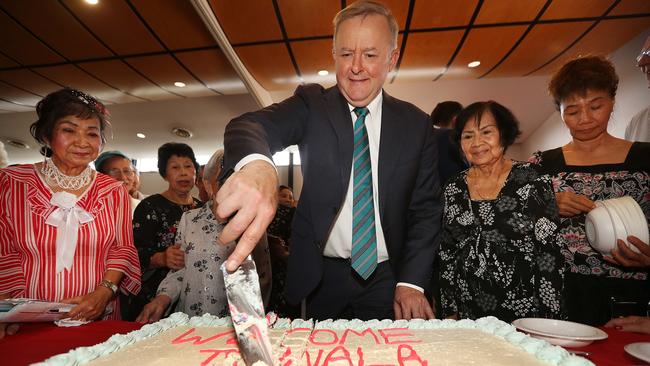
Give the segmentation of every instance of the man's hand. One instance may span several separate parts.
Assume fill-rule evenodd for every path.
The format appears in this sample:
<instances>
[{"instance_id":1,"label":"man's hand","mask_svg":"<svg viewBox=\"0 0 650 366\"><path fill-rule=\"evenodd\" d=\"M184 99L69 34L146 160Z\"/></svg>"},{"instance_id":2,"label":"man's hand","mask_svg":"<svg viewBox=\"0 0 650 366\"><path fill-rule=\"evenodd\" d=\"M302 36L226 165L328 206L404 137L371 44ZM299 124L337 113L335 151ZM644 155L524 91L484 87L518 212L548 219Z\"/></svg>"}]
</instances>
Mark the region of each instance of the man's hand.
<instances>
[{"instance_id":1,"label":"man's hand","mask_svg":"<svg viewBox=\"0 0 650 366\"><path fill-rule=\"evenodd\" d=\"M611 320L605 324L605 327L614 327L621 330L625 331L643 333L650 334L650 317L632 316L617 318Z\"/></svg>"},{"instance_id":2,"label":"man's hand","mask_svg":"<svg viewBox=\"0 0 650 366\"><path fill-rule=\"evenodd\" d=\"M232 216L217 240L223 245L239 238L236 248L227 260L226 265L227 270L234 271L253 250L265 232L267 227L274 217L277 207L277 200L278 178L275 168L267 162L262 160L256 160L247 164L239 171L231 175L219 190L215 201L217 220L225 220Z\"/></svg>"},{"instance_id":3,"label":"man's hand","mask_svg":"<svg viewBox=\"0 0 650 366\"><path fill-rule=\"evenodd\" d=\"M93 320L102 316L108 303L114 294L111 290L105 287L99 286L92 292L85 295L66 299L61 301L62 303L77 304L68 314L69 318L76 320Z\"/></svg>"},{"instance_id":4,"label":"man's hand","mask_svg":"<svg viewBox=\"0 0 650 366\"><path fill-rule=\"evenodd\" d=\"M404 319L409 320L417 318L431 319L435 318L433 312L424 294L417 290L406 286L397 286L395 292L394 302L393 306L396 319Z\"/></svg>"},{"instance_id":5,"label":"man's hand","mask_svg":"<svg viewBox=\"0 0 650 366\"><path fill-rule=\"evenodd\" d=\"M628 236L627 241L638 249L640 253L636 253L625 244L621 239L617 240L617 247L611 253L611 257L603 257L610 262L627 267L650 268L650 246L634 236Z\"/></svg>"},{"instance_id":6,"label":"man's hand","mask_svg":"<svg viewBox=\"0 0 650 366\"><path fill-rule=\"evenodd\" d=\"M148 323L152 323L160 320L165 311L171 302L171 298L165 295L158 295L145 306L135 321L143 324Z\"/></svg>"},{"instance_id":7,"label":"man's hand","mask_svg":"<svg viewBox=\"0 0 650 366\"><path fill-rule=\"evenodd\" d=\"M559 192L555 194L557 203L559 210L559 215L563 217L571 217L582 213L591 211L595 206L594 202L589 199L584 195L580 195L570 192Z\"/></svg>"}]
</instances>

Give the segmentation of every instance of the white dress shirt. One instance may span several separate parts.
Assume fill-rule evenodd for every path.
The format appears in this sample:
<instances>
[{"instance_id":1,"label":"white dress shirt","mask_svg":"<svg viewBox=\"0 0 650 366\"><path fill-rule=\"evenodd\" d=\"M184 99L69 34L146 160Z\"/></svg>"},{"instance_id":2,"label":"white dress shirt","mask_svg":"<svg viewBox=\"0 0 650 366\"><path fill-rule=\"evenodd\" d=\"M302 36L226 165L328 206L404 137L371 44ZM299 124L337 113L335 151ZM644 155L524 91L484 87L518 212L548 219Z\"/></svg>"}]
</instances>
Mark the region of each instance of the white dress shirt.
<instances>
[{"instance_id":1,"label":"white dress shirt","mask_svg":"<svg viewBox=\"0 0 650 366\"><path fill-rule=\"evenodd\" d=\"M367 130L370 154L373 191L373 199L375 218L375 225L377 240L377 264L389 259L386 243L383 233L379 210L378 183L378 163L381 129L383 93L379 93L367 106L369 112L365 118L365 125ZM326 243L323 254L327 257L340 258L351 258L353 207L353 179L351 171L349 183L343 206L339 212ZM235 171L239 170L248 163L255 160L264 160L274 165L272 161L262 154L252 154L245 157L235 165ZM413 288L423 293L424 291L421 287L408 283L400 282L396 286L404 286ZM352 111L355 107L348 104L350 111L350 122L353 126L358 116Z\"/></svg>"}]
</instances>

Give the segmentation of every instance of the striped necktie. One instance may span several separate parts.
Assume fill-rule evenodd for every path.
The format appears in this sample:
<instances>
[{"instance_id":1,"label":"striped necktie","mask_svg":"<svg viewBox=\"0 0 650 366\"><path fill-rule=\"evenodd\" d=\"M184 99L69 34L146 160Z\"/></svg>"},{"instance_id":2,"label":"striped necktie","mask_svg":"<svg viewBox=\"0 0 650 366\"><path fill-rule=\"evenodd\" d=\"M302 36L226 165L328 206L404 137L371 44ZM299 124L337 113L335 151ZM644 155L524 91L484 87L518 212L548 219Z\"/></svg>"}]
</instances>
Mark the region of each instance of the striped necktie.
<instances>
[{"instance_id":1,"label":"striped necktie","mask_svg":"<svg viewBox=\"0 0 650 366\"><path fill-rule=\"evenodd\" d=\"M367 279L374 271L377 265L377 252L374 208L371 163L367 131L365 125L365 119L369 109L358 107L353 110L357 117L354 126L353 178L353 221L351 255L351 266L363 279Z\"/></svg>"}]
</instances>

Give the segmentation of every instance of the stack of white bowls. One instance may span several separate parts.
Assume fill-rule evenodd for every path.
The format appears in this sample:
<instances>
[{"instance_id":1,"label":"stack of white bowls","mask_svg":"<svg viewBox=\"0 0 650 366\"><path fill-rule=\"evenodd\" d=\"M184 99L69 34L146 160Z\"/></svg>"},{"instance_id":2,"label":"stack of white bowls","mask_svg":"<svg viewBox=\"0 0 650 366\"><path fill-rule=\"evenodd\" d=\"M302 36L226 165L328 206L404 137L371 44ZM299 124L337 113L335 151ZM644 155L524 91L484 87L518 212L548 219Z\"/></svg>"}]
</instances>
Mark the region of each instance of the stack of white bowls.
<instances>
[{"instance_id":1,"label":"stack of white bowls","mask_svg":"<svg viewBox=\"0 0 650 366\"><path fill-rule=\"evenodd\" d=\"M632 250L638 253L638 249L633 245L627 242L627 236L634 236L638 238L643 242L647 244L650 238L648 227L648 223L642 210L638 203L631 196L625 196L619 198L600 201L595 202L596 207L590 211L586 218L585 227L587 238L592 247L605 255L609 255L616 246L616 241L619 239L623 240Z\"/></svg>"}]
</instances>

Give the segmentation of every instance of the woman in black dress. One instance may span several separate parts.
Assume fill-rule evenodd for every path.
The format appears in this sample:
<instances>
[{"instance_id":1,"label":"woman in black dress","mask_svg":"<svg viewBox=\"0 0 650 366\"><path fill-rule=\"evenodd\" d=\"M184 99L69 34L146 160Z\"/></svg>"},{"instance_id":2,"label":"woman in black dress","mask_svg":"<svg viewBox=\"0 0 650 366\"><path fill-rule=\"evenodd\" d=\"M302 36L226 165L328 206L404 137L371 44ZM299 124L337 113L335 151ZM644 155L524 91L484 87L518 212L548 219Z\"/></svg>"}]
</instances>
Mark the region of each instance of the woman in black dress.
<instances>
[{"instance_id":1,"label":"woman in black dress","mask_svg":"<svg viewBox=\"0 0 650 366\"><path fill-rule=\"evenodd\" d=\"M549 89L556 106L571 134L572 140L564 146L536 154L531 160L541 165L540 172L551 176L559 208L561 223L558 237L567 266L566 282L567 294L567 309L569 320L594 325L602 325L613 317L632 314L645 315L650 299L650 247L635 237L628 237L628 241L639 249L640 253L633 252L620 240L611 257L605 257L590 246L585 235L585 216L594 206L594 201L627 196L634 198L645 213L646 220L650 220L650 143L632 142L617 138L609 134L607 130L610 117L613 111L618 81L613 65L606 59L592 56L576 59L563 66L552 78Z\"/></svg>"},{"instance_id":2,"label":"woman in black dress","mask_svg":"<svg viewBox=\"0 0 650 366\"><path fill-rule=\"evenodd\" d=\"M155 297L159 283L165 278L170 269L176 270L184 267L184 253L175 242L176 233L179 221L183 213L202 206L202 202L191 196L190 192L194 185L198 166L194 153L190 146L182 143L167 143L158 148L158 169L160 174L168 183L168 189L160 194L154 194L142 200L135 210L133 220L134 240L139 256L142 272L142 289L138 295L129 297L126 301L122 314L123 319L133 321L138 315L146 304Z\"/></svg>"},{"instance_id":3,"label":"woman in black dress","mask_svg":"<svg viewBox=\"0 0 650 366\"><path fill-rule=\"evenodd\" d=\"M508 322L523 317L562 318L563 259L555 240L558 223L557 210L549 177L541 176L527 163L506 159L504 153L519 134L518 123L510 111L496 102L475 102L459 113L455 127L455 135L471 167L448 181L443 190L444 198L443 233L440 249L441 271L440 275L442 316L457 318L475 318L492 315Z\"/></svg>"}]
</instances>

